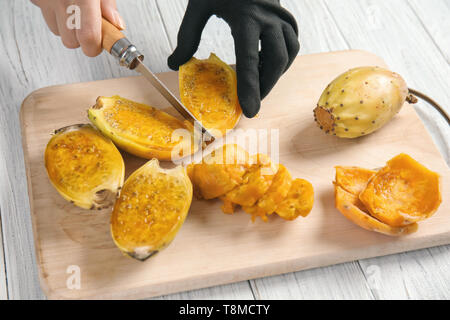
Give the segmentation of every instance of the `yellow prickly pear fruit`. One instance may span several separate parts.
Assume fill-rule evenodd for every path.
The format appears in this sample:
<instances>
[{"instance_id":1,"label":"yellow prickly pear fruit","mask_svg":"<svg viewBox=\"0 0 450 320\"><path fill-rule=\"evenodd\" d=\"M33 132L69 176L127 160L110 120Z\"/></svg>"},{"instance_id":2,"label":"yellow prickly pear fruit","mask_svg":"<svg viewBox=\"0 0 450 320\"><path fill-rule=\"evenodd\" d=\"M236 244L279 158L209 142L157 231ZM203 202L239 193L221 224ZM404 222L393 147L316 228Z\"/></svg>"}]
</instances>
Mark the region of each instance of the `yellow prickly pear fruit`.
<instances>
[{"instance_id":1,"label":"yellow prickly pear fruit","mask_svg":"<svg viewBox=\"0 0 450 320\"><path fill-rule=\"evenodd\" d=\"M122 156L110 139L106 138L90 125L81 124L65 127L55 131L55 133L48 143L45 152L45 165L50 182L65 199L84 209L102 209L112 206L124 180L125 168Z\"/></svg>"},{"instance_id":2,"label":"yellow prickly pear fruit","mask_svg":"<svg viewBox=\"0 0 450 320\"><path fill-rule=\"evenodd\" d=\"M188 120L182 121L164 112L153 107L129 100L119 96L113 96L111 97L98 97L95 105L88 110L88 116L91 121L104 135L108 137L120 148L132 154L146 159L173 160L187 156L197 151L197 144L194 140L194 128Z\"/></svg>"},{"instance_id":3,"label":"yellow prickly pear fruit","mask_svg":"<svg viewBox=\"0 0 450 320\"><path fill-rule=\"evenodd\" d=\"M322 95L314 112L315 120L324 132L343 138L355 138L367 135L372 133L379 129L389 122L400 110L409 97L409 93L407 85L403 78L399 75L393 72L377 67L362 67L349 70L341 75L328 85ZM413 99L409 99L408 102L413 102Z\"/></svg>"},{"instance_id":4,"label":"yellow prickly pear fruit","mask_svg":"<svg viewBox=\"0 0 450 320\"><path fill-rule=\"evenodd\" d=\"M114 207L111 218L111 231L114 242L123 253L139 260L143 261L160 251L170 244L183 224L190 208L193 194L193 187L185 169L181 166L171 169L164 169L160 167L157 159L153 159L132 174L126 181Z\"/></svg>"}]
</instances>

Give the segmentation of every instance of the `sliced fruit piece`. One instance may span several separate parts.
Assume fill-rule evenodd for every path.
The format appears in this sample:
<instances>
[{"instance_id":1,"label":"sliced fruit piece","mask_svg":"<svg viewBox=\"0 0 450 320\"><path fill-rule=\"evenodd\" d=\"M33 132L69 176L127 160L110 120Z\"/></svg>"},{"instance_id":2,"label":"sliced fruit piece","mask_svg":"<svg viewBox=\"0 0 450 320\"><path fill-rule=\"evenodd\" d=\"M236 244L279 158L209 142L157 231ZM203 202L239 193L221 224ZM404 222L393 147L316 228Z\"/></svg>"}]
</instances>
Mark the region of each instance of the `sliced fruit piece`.
<instances>
[{"instance_id":1,"label":"sliced fruit piece","mask_svg":"<svg viewBox=\"0 0 450 320\"><path fill-rule=\"evenodd\" d=\"M111 231L114 242L122 252L138 260L145 260L168 246L175 237L187 216L192 200L192 185L184 168L180 166L173 169L164 169L160 168L158 160L153 159L132 174L126 181L119 197L114 207L111 219Z\"/></svg>"},{"instance_id":2,"label":"sliced fruit piece","mask_svg":"<svg viewBox=\"0 0 450 320\"><path fill-rule=\"evenodd\" d=\"M440 182L440 178L438 174L431 171L406 154L400 154L388 162L387 165L371 178L366 188L360 195L360 199L372 216L385 223L391 226L400 227L426 219L433 215L439 207L441 202Z\"/></svg>"},{"instance_id":3,"label":"sliced fruit piece","mask_svg":"<svg viewBox=\"0 0 450 320\"><path fill-rule=\"evenodd\" d=\"M292 178L290 173L285 166L279 164L277 172L273 179L272 183L267 191L258 201L256 205L249 207L247 206L243 207L244 211L252 215L253 219L259 216L265 221L267 221L267 215L274 213L280 203L285 200L291 187L292 182Z\"/></svg>"},{"instance_id":4,"label":"sliced fruit piece","mask_svg":"<svg viewBox=\"0 0 450 320\"><path fill-rule=\"evenodd\" d=\"M253 206L269 189L272 183L274 177L277 171L277 169L267 156L259 154L252 157L251 161L253 164L244 176L241 184L229 192L224 197L224 199L238 205L245 206Z\"/></svg>"},{"instance_id":5,"label":"sliced fruit piece","mask_svg":"<svg viewBox=\"0 0 450 320\"><path fill-rule=\"evenodd\" d=\"M233 189L243 183L243 178L247 171L250 165L250 156L246 150L235 144L229 144L217 149L202 159L201 163L188 165L188 169L189 175L195 187L196 196L206 199L212 199L220 197Z\"/></svg>"},{"instance_id":6,"label":"sliced fruit piece","mask_svg":"<svg viewBox=\"0 0 450 320\"><path fill-rule=\"evenodd\" d=\"M346 167L336 166L336 179L335 183L351 194L358 196L365 188L370 178L376 174L376 171L366 169L357 167Z\"/></svg>"},{"instance_id":7,"label":"sliced fruit piece","mask_svg":"<svg viewBox=\"0 0 450 320\"><path fill-rule=\"evenodd\" d=\"M102 209L112 206L124 180L125 168L122 156L110 139L106 138L90 125L86 124L65 127L55 131L45 150L45 165L50 181L57 191L67 200L84 209Z\"/></svg>"},{"instance_id":8,"label":"sliced fruit piece","mask_svg":"<svg viewBox=\"0 0 450 320\"><path fill-rule=\"evenodd\" d=\"M237 80L235 71L229 66L212 53L208 59L204 60L200 60L193 58L188 62L179 68L179 79L180 95L182 103L189 109L206 128L212 131L213 135L218 136L225 134L227 130L232 129L236 126L242 113L237 94Z\"/></svg>"},{"instance_id":9,"label":"sliced fruit piece","mask_svg":"<svg viewBox=\"0 0 450 320\"><path fill-rule=\"evenodd\" d=\"M194 130L192 124L187 121L181 121L170 115L158 109L117 96L111 97L99 97L95 105L88 110L88 116L91 121L102 133L110 138L120 148L132 154L146 159L173 160L187 156L198 150L198 145L194 139Z\"/></svg>"},{"instance_id":10,"label":"sliced fruit piece","mask_svg":"<svg viewBox=\"0 0 450 320\"><path fill-rule=\"evenodd\" d=\"M376 232L391 236L404 236L416 232L418 229L418 224L414 223L403 227L393 227L378 220L366 212L364 211L364 207L358 198L354 195L348 192L339 186L335 186L335 200L336 208L348 219L359 226L367 230Z\"/></svg>"},{"instance_id":11,"label":"sliced fruit piece","mask_svg":"<svg viewBox=\"0 0 450 320\"><path fill-rule=\"evenodd\" d=\"M276 212L280 217L284 219L289 221L294 220L300 216L307 217L311 211L313 207L314 201L314 190L312 185L308 181L301 179L297 179L293 181L290 189L285 200L277 207Z\"/></svg>"}]
</instances>

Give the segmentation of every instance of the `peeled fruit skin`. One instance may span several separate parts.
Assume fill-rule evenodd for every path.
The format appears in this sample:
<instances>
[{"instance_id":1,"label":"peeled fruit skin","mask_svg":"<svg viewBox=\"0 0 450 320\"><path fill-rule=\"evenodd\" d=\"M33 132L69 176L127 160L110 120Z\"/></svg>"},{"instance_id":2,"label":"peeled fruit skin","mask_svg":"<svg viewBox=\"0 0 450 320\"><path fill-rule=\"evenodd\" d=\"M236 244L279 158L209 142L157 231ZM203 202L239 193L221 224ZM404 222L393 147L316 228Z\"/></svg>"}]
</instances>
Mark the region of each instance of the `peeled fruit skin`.
<instances>
[{"instance_id":1,"label":"peeled fruit skin","mask_svg":"<svg viewBox=\"0 0 450 320\"><path fill-rule=\"evenodd\" d=\"M88 110L88 116L90 120L103 134L111 139L120 148L136 156L147 159L172 160L189 155L197 151L197 145L194 140L194 130L192 124L188 121L181 121L170 115L155 108L123 98L119 96L114 96L110 97L98 97L95 105ZM180 131L184 138L175 134Z\"/></svg>"},{"instance_id":2,"label":"peeled fruit skin","mask_svg":"<svg viewBox=\"0 0 450 320\"><path fill-rule=\"evenodd\" d=\"M377 171L354 167L336 167L335 196L336 208L347 218L356 224L365 229L393 236L400 236L410 234L417 231L419 222L432 216L438 209L442 200L440 189L440 176L436 173L429 170L406 154L401 154L388 161L385 167Z\"/></svg>"},{"instance_id":3,"label":"peeled fruit skin","mask_svg":"<svg viewBox=\"0 0 450 320\"><path fill-rule=\"evenodd\" d=\"M365 190L358 196L373 217L392 226L400 227L426 219L433 215L437 210L441 204L440 177L437 173L431 171L406 154L401 154L388 162L386 166L370 179Z\"/></svg>"},{"instance_id":4,"label":"peeled fruit skin","mask_svg":"<svg viewBox=\"0 0 450 320\"><path fill-rule=\"evenodd\" d=\"M373 217L362 209L358 197L346 191L338 185L335 189L335 197L336 207L345 217L364 229L380 233L391 236L404 236L416 232L419 224L415 223L402 227L393 227L382 222Z\"/></svg>"},{"instance_id":5,"label":"peeled fruit skin","mask_svg":"<svg viewBox=\"0 0 450 320\"><path fill-rule=\"evenodd\" d=\"M44 158L46 170L50 181L57 191L67 200L84 209L103 209L112 206L123 184L125 171L123 158L113 143L90 125L73 125L55 131L46 148Z\"/></svg>"},{"instance_id":6,"label":"peeled fruit skin","mask_svg":"<svg viewBox=\"0 0 450 320\"><path fill-rule=\"evenodd\" d=\"M377 173L376 171L362 168L354 167L348 167L336 166L336 184L343 188L346 191L357 196L365 189L369 180L373 176Z\"/></svg>"},{"instance_id":7,"label":"peeled fruit skin","mask_svg":"<svg viewBox=\"0 0 450 320\"><path fill-rule=\"evenodd\" d=\"M179 68L179 79L180 95L181 101L211 133L217 137L224 135L226 131L234 128L238 123L242 113L237 94L237 81L236 72L228 65L220 60L213 52L207 60L200 60L193 58Z\"/></svg>"},{"instance_id":8,"label":"peeled fruit skin","mask_svg":"<svg viewBox=\"0 0 450 320\"><path fill-rule=\"evenodd\" d=\"M323 93L314 112L315 119L321 129L327 133L343 138L356 138L370 134L376 131L388 123L399 112L406 101L409 91L406 83L400 75L384 69L376 67L362 67L349 70L331 82Z\"/></svg>"},{"instance_id":9,"label":"peeled fruit skin","mask_svg":"<svg viewBox=\"0 0 450 320\"><path fill-rule=\"evenodd\" d=\"M114 242L122 252L138 260L144 261L169 245L176 235L183 224L190 208L193 192L193 188L185 169L180 166L173 169L160 169L158 160L153 159L132 174L126 181L114 207L111 218L111 231Z\"/></svg>"}]
</instances>

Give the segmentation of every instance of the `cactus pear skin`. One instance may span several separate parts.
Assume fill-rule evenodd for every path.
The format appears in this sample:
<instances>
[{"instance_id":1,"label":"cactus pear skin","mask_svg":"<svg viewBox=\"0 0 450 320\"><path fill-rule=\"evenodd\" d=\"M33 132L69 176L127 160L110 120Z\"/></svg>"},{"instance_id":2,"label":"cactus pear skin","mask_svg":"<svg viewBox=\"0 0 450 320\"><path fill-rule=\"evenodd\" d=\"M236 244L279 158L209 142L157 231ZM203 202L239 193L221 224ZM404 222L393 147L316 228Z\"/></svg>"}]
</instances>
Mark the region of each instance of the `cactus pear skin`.
<instances>
[{"instance_id":1,"label":"cactus pear skin","mask_svg":"<svg viewBox=\"0 0 450 320\"><path fill-rule=\"evenodd\" d=\"M402 77L396 73L377 67L361 67L352 69L336 78L324 91L314 112L315 120L321 129L327 133L343 138L356 138L370 134L378 130L385 125L400 111L406 100L408 95L408 88L406 83Z\"/></svg>"}]
</instances>

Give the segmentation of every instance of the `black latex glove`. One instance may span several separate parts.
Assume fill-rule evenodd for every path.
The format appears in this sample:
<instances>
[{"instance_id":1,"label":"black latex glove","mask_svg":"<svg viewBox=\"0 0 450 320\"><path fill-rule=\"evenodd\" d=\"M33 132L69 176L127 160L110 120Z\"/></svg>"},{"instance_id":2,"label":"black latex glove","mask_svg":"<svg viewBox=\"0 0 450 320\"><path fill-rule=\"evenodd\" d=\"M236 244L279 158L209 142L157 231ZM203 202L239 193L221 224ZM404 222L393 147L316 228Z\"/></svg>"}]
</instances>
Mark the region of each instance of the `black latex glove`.
<instances>
[{"instance_id":1,"label":"black latex glove","mask_svg":"<svg viewBox=\"0 0 450 320\"><path fill-rule=\"evenodd\" d=\"M300 48L298 40L298 28L294 17L286 10L280 6L279 0L190 0L178 35L178 46L168 60L168 64L171 69L177 70L193 56L199 45L202 32L209 18L214 14L223 19L230 25L235 44L237 77L238 81L238 96L244 115L250 118L254 117L260 110L260 101L267 96L283 73L287 70L297 55ZM261 40L261 52L259 52L259 40Z\"/></svg>"}]
</instances>

